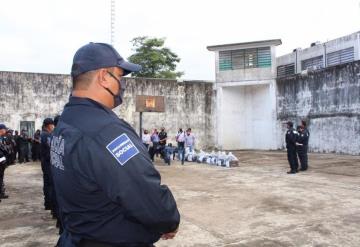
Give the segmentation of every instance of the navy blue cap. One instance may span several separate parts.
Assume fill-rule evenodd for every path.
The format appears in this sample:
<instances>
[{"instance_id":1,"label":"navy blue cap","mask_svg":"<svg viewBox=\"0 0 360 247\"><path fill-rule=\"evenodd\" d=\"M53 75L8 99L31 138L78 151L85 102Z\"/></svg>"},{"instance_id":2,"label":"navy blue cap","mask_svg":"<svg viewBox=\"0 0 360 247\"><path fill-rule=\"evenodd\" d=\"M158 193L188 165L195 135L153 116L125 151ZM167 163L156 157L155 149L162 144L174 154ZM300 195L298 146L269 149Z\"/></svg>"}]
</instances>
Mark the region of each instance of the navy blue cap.
<instances>
[{"instance_id":1,"label":"navy blue cap","mask_svg":"<svg viewBox=\"0 0 360 247\"><path fill-rule=\"evenodd\" d=\"M4 124L0 124L0 129L7 129L6 125Z\"/></svg>"},{"instance_id":2,"label":"navy blue cap","mask_svg":"<svg viewBox=\"0 0 360 247\"><path fill-rule=\"evenodd\" d=\"M135 64L125 61L115 49L111 45L103 43L94 43L92 42L80 48L75 54L73 59L73 63L71 71L71 75L73 78L79 75L89 71L98 69L102 68L115 67L121 67L124 71L124 76L132 72L136 72L141 70L141 65Z\"/></svg>"}]
</instances>

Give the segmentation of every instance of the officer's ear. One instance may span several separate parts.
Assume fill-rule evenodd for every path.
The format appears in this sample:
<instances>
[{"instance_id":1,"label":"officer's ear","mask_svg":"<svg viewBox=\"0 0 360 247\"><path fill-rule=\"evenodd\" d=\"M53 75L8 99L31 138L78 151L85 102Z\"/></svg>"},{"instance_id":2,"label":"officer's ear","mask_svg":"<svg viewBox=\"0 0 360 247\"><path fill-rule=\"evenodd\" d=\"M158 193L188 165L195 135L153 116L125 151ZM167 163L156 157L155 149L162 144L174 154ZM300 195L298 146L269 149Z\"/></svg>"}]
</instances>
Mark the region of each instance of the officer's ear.
<instances>
[{"instance_id":1,"label":"officer's ear","mask_svg":"<svg viewBox=\"0 0 360 247\"><path fill-rule=\"evenodd\" d=\"M102 87L109 88L110 86L111 81L109 80L108 75L107 69L99 69L97 75L97 81Z\"/></svg>"}]
</instances>

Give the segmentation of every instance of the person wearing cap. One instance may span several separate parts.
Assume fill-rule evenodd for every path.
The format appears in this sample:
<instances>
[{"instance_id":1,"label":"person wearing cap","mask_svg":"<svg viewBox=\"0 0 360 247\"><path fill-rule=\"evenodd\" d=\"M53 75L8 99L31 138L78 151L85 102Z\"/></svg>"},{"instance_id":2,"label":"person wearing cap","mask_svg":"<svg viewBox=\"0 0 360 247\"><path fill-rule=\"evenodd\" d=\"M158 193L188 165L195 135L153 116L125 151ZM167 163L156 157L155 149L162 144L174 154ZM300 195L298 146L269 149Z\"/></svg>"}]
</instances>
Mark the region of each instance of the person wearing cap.
<instances>
[{"instance_id":1,"label":"person wearing cap","mask_svg":"<svg viewBox=\"0 0 360 247\"><path fill-rule=\"evenodd\" d=\"M41 160L40 149L40 138L41 132L38 128L34 134L32 141L32 146L31 151L32 155L32 159L34 162L38 160Z\"/></svg>"},{"instance_id":2,"label":"person wearing cap","mask_svg":"<svg viewBox=\"0 0 360 247\"><path fill-rule=\"evenodd\" d=\"M2 124L0 124L0 200L8 198L8 196L5 192L4 175L4 173L9 161L8 158L8 152L5 146L4 137L5 137L7 132L7 128L6 125Z\"/></svg>"},{"instance_id":3,"label":"person wearing cap","mask_svg":"<svg viewBox=\"0 0 360 247\"><path fill-rule=\"evenodd\" d=\"M54 214L54 206L52 202L52 197L53 185L51 173L50 152L51 133L53 132L54 126L54 121L50 118L45 118L43 121L42 131L40 135L40 148L41 166L43 174L43 186L44 202L44 206L45 210L51 210Z\"/></svg>"},{"instance_id":4,"label":"person wearing cap","mask_svg":"<svg viewBox=\"0 0 360 247\"><path fill-rule=\"evenodd\" d=\"M132 72L139 71L142 67L125 61L111 45L100 43L90 43L80 48L74 56L71 74L73 82L73 89L72 94L61 115L51 141L51 165L57 199L60 211L60 216L64 229L57 246L126 246L130 247L151 246L161 238L170 239L175 236L179 225L180 217L174 197L166 185L161 185L161 178L151 161L146 148L135 131L128 123L121 119L111 110L122 103L125 86L125 82L122 77Z\"/></svg>"},{"instance_id":5,"label":"person wearing cap","mask_svg":"<svg viewBox=\"0 0 360 247\"><path fill-rule=\"evenodd\" d=\"M287 129L288 129L286 133L285 138L287 152L287 156L290 167L290 171L286 172L289 174L293 174L297 173L298 169L298 164L296 150L296 140L298 132L293 128L293 123L290 121L289 121L285 124L287 124Z\"/></svg>"},{"instance_id":6,"label":"person wearing cap","mask_svg":"<svg viewBox=\"0 0 360 247\"><path fill-rule=\"evenodd\" d=\"M308 156L307 154L308 150L308 146L309 138L310 134L306 127L306 121L302 120L299 129L297 137L296 142L297 153L300 161L300 165L301 165L300 171L306 171L308 168Z\"/></svg>"}]
</instances>

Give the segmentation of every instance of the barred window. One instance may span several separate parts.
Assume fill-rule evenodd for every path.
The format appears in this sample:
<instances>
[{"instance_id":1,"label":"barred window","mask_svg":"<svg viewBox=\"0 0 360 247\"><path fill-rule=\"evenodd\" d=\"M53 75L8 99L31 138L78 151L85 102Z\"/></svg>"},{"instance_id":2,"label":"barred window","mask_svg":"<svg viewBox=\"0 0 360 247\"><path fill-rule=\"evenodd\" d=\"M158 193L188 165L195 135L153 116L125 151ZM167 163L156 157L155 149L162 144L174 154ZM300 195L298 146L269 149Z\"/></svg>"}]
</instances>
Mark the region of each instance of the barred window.
<instances>
[{"instance_id":1,"label":"barred window","mask_svg":"<svg viewBox=\"0 0 360 247\"><path fill-rule=\"evenodd\" d=\"M323 64L323 57L322 55L320 56L304 60L302 60L301 65L302 70L311 69L319 69L324 67Z\"/></svg>"},{"instance_id":2,"label":"barred window","mask_svg":"<svg viewBox=\"0 0 360 247\"><path fill-rule=\"evenodd\" d=\"M229 70L234 70L252 68L258 68L271 67L271 52L270 47L266 47L262 48L242 49L237 50L227 51L219 51L219 67L220 71Z\"/></svg>"},{"instance_id":3,"label":"barred window","mask_svg":"<svg viewBox=\"0 0 360 247\"><path fill-rule=\"evenodd\" d=\"M277 77L284 77L292 75L296 74L295 73L295 64L293 63L289 64L288 64L280 66L277 67Z\"/></svg>"},{"instance_id":4,"label":"barred window","mask_svg":"<svg viewBox=\"0 0 360 247\"><path fill-rule=\"evenodd\" d=\"M220 51L219 54L219 65L220 71L228 70L232 70L232 66L231 51Z\"/></svg>"},{"instance_id":5,"label":"barred window","mask_svg":"<svg viewBox=\"0 0 360 247\"><path fill-rule=\"evenodd\" d=\"M327 66L331 66L339 64L341 64L349 62L354 61L354 47L350 47L348 48L333 52L327 54Z\"/></svg>"},{"instance_id":6,"label":"barred window","mask_svg":"<svg viewBox=\"0 0 360 247\"><path fill-rule=\"evenodd\" d=\"M235 50L231 52L232 54L233 69L235 70L238 69L244 69L245 67L245 50Z\"/></svg>"},{"instance_id":7,"label":"barred window","mask_svg":"<svg viewBox=\"0 0 360 247\"><path fill-rule=\"evenodd\" d=\"M271 55L270 48L268 47L266 48L258 48L258 67L271 67Z\"/></svg>"}]
</instances>

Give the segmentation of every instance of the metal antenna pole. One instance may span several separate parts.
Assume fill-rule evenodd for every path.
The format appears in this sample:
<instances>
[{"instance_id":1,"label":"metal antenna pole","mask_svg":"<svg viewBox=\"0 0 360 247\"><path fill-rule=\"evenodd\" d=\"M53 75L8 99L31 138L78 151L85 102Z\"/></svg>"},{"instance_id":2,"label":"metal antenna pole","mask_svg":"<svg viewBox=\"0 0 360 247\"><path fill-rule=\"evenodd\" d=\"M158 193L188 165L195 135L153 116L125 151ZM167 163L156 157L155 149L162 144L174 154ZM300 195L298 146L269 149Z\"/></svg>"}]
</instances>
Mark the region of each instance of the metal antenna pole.
<instances>
[{"instance_id":1,"label":"metal antenna pole","mask_svg":"<svg viewBox=\"0 0 360 247\"><path fill-rule=\"evenodd\" d=\"M110 42L113 47L115 43L115 0L111 0L111 19L110 36Z\"/></svg>"}]
</instances>

